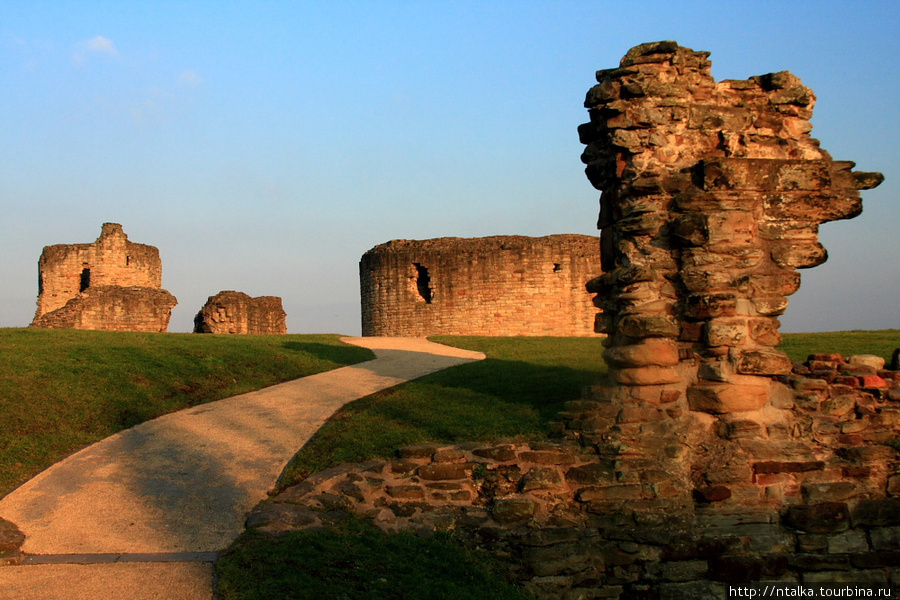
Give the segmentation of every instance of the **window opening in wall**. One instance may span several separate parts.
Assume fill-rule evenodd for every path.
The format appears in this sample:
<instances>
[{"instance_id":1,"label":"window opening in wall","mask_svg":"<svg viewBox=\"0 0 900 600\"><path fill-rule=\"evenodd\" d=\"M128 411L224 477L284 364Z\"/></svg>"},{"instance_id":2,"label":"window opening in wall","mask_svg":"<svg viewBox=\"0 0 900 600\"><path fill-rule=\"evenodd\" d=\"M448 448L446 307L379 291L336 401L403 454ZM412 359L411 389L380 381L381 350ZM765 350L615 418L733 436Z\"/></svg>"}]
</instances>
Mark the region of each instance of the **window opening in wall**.
<instances>
[{"instance_id":1,"label":"window opening in wall","mask_svg":"<svg viewBox=\"0 0 900 600\"><path fill-rule=\"evenodd\" d=\"M416 282L417 291L424 301L429 304L432 302L433 296L433 292L430 285L431 279L427 268L418 263L413 263L417 273Z\"/></svg>"},{"instance_id":2,"label":"window opening in wall","mask_svg":"<svg viewBox=\"0 0 900 600\"><path fill-rule=\"evenodd\" d=\"M553 272L557 272L561 271L561 264L559 263L554 263L553 270Z\"/></svg>"},{"instance_id":3,"label":"window opening in wall","mask_svg":"<svg viewBox=\"0 0 900 600\"><path fill-rule=\"evenodd\" d=\"M130 265L130 256L127 256L126 254L126 266Z\"/></svg>"},{"instance_id":4,"label":"window opening in wall","mask_svg":"<svg viewBox=\"0 0 900 600\"><path fill-rule=\"evenodd\" d=\"M90 268L85 267L87 268L83 268L80 278L80 292L84 292L90 285Z\"/></svg>"}]
</instances>

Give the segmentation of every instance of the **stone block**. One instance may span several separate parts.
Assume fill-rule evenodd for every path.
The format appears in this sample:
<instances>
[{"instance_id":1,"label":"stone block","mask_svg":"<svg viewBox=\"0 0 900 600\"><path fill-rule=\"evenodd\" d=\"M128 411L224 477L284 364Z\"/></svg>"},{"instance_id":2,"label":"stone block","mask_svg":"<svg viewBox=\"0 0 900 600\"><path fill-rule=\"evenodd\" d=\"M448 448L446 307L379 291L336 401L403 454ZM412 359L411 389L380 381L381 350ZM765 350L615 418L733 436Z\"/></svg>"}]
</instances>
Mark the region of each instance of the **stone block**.
<instances>
[{"instance_id":1,"label":"stone block","mask_svg":"<svg viewBox=\"0 0 900 600\"><path fill-rule=\"evenodd\" d=\"M688 400L691 410L716 414L753 411L761 409L767 403L769 395L769 387L762 385L733 385L725 383L719 384L706 383L692 386L688 389Z\"/></svg>"},{"instance_id":2,"label":"stone block","mask_svg":"<svg viewBox=\"0 0 900 600\"><path fill-rule=\"evenodd\" d=\"M612 369L611 373L616 382L623 385L633 385L637 386L650 385L664 385L677 383L681 381L681 376L677 369L673 367L649 366L645 367L641 367L618 369Z\"/></svg>"},{"instance_id":3,"label":"stone block","mask_svg":"<svg viewBox=\"0 0 900 600\"><path fill-rule=\"evenodd\" d=\"M565 476L566 481L576 484L597 486L598 485L612 485L616 480L615 465L613 461L599 461L571 468L566 471Z\"/></svg>"},{"instance_id":4,"label":"stone block","mask_svg":"<svg viewBox=\"0 0 900 600\"><path fill-rule=\"evenodd\" d=\"M788 298L781 296L770 296L768 297L756 297L752 299L755 309L760 315L769 316L776 316L784 313L788 305Z\"/></svg>"},{"instance_id":5,"label":"stone block","mask_svg":"<svg viewBox=\"0 0 900 600\"><path fill-rule=\"evenodd\" d=\"M713 319L706 324L706 341L711 346L739 346L748 338L749 332L746 319Z\"/></svg>"},{"instance_id":6,"label":"stone block","mask_svg":"<svg viewBox=\"0 0 900 600\"><path fill-rule=\"evenodd\" d=\"M634 500L640 499L644 497L643 488L641 485L633 484L625 484L623 485L600 486L581 488L576 495L576 499L580 502L610 502Z\"/></svg>"},{"instance_id":7,"label":"stone block","mask_svg":"<svg viewBox=\"0 0 900 600\"><path fill-rule=\"evenodd\" d=\"M517 454L514 447L509 445L502 445L500 446L495 446L473 450L473 454L480 457L486 458L500 462L505 462L514 460L516 458Z\"/></svg>"},{"instance_id":8,"label":"stone block","mask_svg":"<svg viewBox=\"0 0 900 600\"><path fill-rule=\"evenodd\" d=\"M858 503L853 512L853 523L854 527L862 526L865 527L887 527L900 525L900 498L886 498L882 499L877 499L863 500Z\"/></svg>"},{"instance_id":9,"label":"stone block","mask_svg":"<svg viewBox=\"0 0 900 600\"><path fill-rule=\"evenodd\" d=\"M738 373L750 375L786 375L792 372L793 365L787 355L780 351L770 349L758 350L742 350L734 349L731 354L731 358Z\"/></svg>"},{"instance_id":10,"label":"stone block","mask_svg":"<svg viewBox=\"0 0 900 600\"><path fill-rule=\"evenodd\" d=\"M436 463L420 467L417 471L418 476L423 479L431 481L464 479L470 476L472 471L472 465L467 463Z\"/></svg>"},{"instance_id":11,"label":"stone block","mask_svg":"<svg viewBox=\"0 0 900 600\"><path fill-rule=\"evenodd\" d=\"M559 489L565 487L565 482L561 473L557 469L549 467L533 467L523 476L520 482L520 488L522 492L527 492L536 490Z\"/></svg>"},{"instance_id":12,"label":"stone block","mask_svg":"<svg viewBox=\"0 0 900 600\"><path fill-rule=\"evenodd\" d=\"M774 243L771 252L772 259L780 268L808 268L820 265L826 261L828 257L826 248L817 242L800 243L796 240L782 242Z\"/></svg>"},{"instance_id":13,"label":"stone block","mask_svg":"<svg viewBox=\"0 0 900 600\"><path fill-rule=\"evenodd\" d=\"M806 502L813 504L824 502L840 502L853 498L857 495L858 491L857 487L854 483L846 481L839 481L837 482L812 482L804 483L801 487L801 491Z\"/></svg>"},{"instance_id":14,"label":"stone block","mask_svg":"<svg viewBox=\"0 0 900 600\"><path fill-rule=\"evenodd\" d=\"M884 368L886 362L884 358L876 355L866 354L861 354L859 355L853 355L848 358L849 367L852 371L855 365L863 365L879 370Z\"/></svg>"},{"instance_id":15,"label":"stone block","mask_svg":"<svg viewBox=\"0 0 900 600\"><path fill-rule=\"evenodd\" d=\"M385 487L385 493L392 498L399 500L422 500L425 496L424 490L419 485L389 485Z\"/></svg>"},{"instance_id":16,"label":"stone block","mask_svg":"<svg viewBox=\"0 0 900 600\"><path fill-rule=\"evenodd\" d=\"M568 452L556 450L538 450L534 451L524 451L519 454L520 461L535 463L545 465L566 465L573 464L576 460L575 456Z\"/></svg>"},{"instance_id":17,"label":"stone block","mask_svg":"<svg viewBox=\"0 0 900 600\"><path fill-rule=\"evenodd\" d=\"M869 552L869 545L865 530L855 529L846 532L832 535L827 537L827 552L830 554L848 554Z\"/></svg>"},{"instance_id":18,"label":"stone block","mask_svg":"<svg viewBox=\"0 0 900 600\"><path fill-rule=\"evenodd\" d=\"M676 320L670 316L660 315L639 315L633 314L622 317L617 325L617 329L620 334L633 338L664 337L673 338L677 338L679 334L679 326Z\"/></svg>"},{"instance_id":19,"label":"stone block","mask_svg":"<svg viewBox=\"0 0 900 600\"><path fill-rule=\"evenodd\" d=\"M625 346L615 346L604 351L603 357L608 363L623 367L666 366L673 366L679 364L679 352L677 344L672 339L662 338L646 338L639 343Z\"/></svg>"},{"instance_id":20,"label":"stone block","mask_svg":"<svg viewBox=\"0 0 900 600\"><path fill-rule=\"evenodd\" d=\"M534 500L523 498L507 498L496 500L491 508L491 513L494 519L500 523L508 523L526 520L531 518L535 515L538 505Z\"/></svg>"},{"instance_id":21,"label":"stone block","mask_svg":"<svg viewBox=\"0 0 900 600\"><path fill-rule=\"evenodd\" d=\"M436 463L444 463L465 462L467 456L465 452L457 448L451 448L439 450L432 455L432 460Z\"/></svg>"},{"instance_id":22,"label":"stone block","mask_svg":"<svg viewBox=\"0 0 900 600\"><path fill-rule=\"evenodd\" d=\"M822 402L820 410L824 415L839 416L844 415L852 411L856 404L856 397L851 395L838 395L830 398Z\"/></svg>"}]
</instances>

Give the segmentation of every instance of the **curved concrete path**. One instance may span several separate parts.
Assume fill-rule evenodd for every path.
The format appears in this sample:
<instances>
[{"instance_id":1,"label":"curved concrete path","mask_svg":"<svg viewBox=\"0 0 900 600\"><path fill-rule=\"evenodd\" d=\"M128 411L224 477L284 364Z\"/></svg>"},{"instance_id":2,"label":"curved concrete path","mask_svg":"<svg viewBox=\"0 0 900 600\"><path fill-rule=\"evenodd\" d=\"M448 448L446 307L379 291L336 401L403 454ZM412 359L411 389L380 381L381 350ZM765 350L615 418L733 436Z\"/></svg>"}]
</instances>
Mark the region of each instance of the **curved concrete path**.
<instances>
[{"instance_id":1,"label":"curved concrete path","mask_svg":"<svg viewBox=\"0 0 900 600\"><path fill-rule=\"evenodd\" d=\"M0 567L0 600L92 600L97 598L139 600L209 600L212 595L212 560L242 532L246 516L274 485L285 464L339 407L350 401L451 366L484 358L484 354L438 345L419 338L341 338L346 342L374 350L376 359L169 414L114 435L64 459L0 500L0 516L16 524L27 537L22 549L28 556L22 566Z\"/></svg>"}]
</instances>

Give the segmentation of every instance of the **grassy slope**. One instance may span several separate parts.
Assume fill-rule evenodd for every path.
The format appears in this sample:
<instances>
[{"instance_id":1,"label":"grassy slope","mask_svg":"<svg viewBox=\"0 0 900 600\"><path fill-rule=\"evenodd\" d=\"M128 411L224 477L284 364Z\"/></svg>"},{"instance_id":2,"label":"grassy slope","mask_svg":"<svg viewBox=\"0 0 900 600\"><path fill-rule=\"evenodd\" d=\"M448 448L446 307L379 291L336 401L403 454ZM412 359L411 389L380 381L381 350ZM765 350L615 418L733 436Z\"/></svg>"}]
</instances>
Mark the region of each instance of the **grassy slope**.
<instances>
[{"instance_id":1,"label":"grassy slope","mask_svg":"<svg viewBox=\"0 0 900 600\"><path fill-rule=\"evenodd\" d=\"M0 495L5 494L31 476L74 451L115 432L172 411L371 358L371 351L341 344L335 336L206 336L187 334L158 334L0 328Z\"/></svg>"}]
</instances>

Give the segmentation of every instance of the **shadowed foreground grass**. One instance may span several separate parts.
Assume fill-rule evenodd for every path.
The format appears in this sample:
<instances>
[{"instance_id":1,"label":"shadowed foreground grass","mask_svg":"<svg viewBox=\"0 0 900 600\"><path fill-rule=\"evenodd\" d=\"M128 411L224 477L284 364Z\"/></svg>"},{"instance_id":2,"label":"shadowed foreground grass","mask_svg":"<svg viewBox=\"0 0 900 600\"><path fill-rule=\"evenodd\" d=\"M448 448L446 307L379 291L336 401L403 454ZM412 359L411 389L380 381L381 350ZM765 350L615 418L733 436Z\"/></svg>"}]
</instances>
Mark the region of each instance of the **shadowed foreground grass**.
<instances>
[{"instance_id":1,"label":"shadowed foreground grass","mask_svg":"<svg viewBox=\"0 0 900 600\"><path fill-rule=\"evenodd\" d=\"M343 525L339 531L293 532L275 538L249 533L244 535L217 564L217 596L224 599L259 600L382 600L390 598L409 600L523 600L530 597L519 588L507 582L501 564L490 556L461 549L445 533L422 539L411 533L387 535L369 524L353 521Z\"/></svg>"},{"instance_id":2,"label":"shadowed foreground grass","mask_svg":"<svg viewBox=\"0 0 900 600\"><path fill-rule=\"evenodd\" d=\"M2 328L0 336L0 496L72 452L123 429L172 411L373 358L371 351L341 343L336 335L236 336L134 333Z\"/></svg>"}]
</instances>

